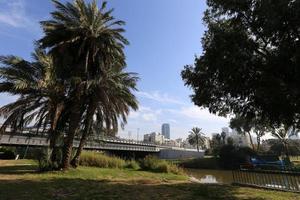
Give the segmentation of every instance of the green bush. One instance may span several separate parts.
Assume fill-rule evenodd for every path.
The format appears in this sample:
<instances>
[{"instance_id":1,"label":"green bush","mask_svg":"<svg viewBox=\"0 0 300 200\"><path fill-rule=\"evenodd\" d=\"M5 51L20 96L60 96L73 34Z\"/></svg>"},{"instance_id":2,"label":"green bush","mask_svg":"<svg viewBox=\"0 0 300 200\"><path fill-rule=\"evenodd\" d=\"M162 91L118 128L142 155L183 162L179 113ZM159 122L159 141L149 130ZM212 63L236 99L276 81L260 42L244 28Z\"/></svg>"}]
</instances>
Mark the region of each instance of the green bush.
<instances>
[{"instance_id":1,"label":"green bush","mask_svg":"<svg viewBox=\"0 0 300 200\"><path fill-rule=\"evenodd\" d=\"M176 165L168 162L165 160L158 159L157 157L151 156L146 156L141 162L141 167L144 171L145 170L156 172L171 173L178 174L182 174L184 173L183 170Z\"/></svg>"},{"instance_id":2,"label":"green bush","mask_svg":"<svg viewBox=\"0 0 300 200\"><path fill-rule=\"evenodd\" d=\"M36 149L35 153L35 158L37 159L38 163L39 172L40 171L49 171L59 167L55 165L51 162L50 155L50 150L47 148L39 148L41 149Z\"/></svg>"},{"instance_id":3,"label":"green bush","mask_svg":"<svg viewBox=\"0 0 300 200\"><path fill-rule=\"evenodd\" d=\"M203 169L218 169L220 168L218 158L214 157L210 157L206 158L200 158L184 160L179 162L179 166L182 166L184 168Z\"/></svg>"},{"instance_id":4,"label":"green bush","mask_svg":"<svg viewBox=\"0 0 300 200\"><path fill-rule=\"evenodd\" d=\"M80 157L79 164L83 166L91 166L105 168L124 168L126 163L125 164L125 160L122 159L117 157L112 156L108 156L102 153L87 151L83 151Z\"/></svg>"},{"instance_id":5,"label":"green bush","mask_svg":"<svg viewBox=\"0 0 300 200\"><path fill-rule=\"evenodd\" d=\"M225 169L236 169L240 168L240 165L245 163L249 161L250 156L254 156L257 155L255 151L248 147L238 147L231 145L225 145L221 147L219 154L219 159L221 167Z\"/></svg>"},{"instance_id":6,"label":"green bush","mask_svg":"<svg viewBox=\"0 0 300 200\"><path fill-rule=\"evenodd\" d=\"M0 150L0 159L8 160L15 159L16 156L15 151L13 148L9 148L1 147Z\"/></svg>"},{"instance_id":7,"label":"green bush","mask_svg":"<svg viewBox=\"0 0 300 200\"><path fill-rule=\"evenodd\" d=\"M136 170L140 169L140 166L138 162L134 160L129 160L127 161L126 162L126 168L128 168Z\"/></svg>"}]
</instances>

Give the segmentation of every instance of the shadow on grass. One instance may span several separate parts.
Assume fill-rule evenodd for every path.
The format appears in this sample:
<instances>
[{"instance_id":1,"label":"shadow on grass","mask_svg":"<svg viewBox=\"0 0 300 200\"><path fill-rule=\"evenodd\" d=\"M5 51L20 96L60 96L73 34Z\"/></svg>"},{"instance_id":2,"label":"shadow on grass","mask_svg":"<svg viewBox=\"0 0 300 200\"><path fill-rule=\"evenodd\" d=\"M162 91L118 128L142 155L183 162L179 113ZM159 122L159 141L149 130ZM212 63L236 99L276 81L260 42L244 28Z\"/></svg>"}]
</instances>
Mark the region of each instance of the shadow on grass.
<instances>
[{"instance_id":1,"label":"shadow on grass","mask_svg":"<svg viewBox=\"0 0 300 200\"><path fill-rule=\"evenodd\" d=\"M6 175L21 175L27 173L36 173L37 169L37 166L33 165L18 165L16 166L1 166L0 169L0 177L1 175L1 174Z\"/></svg>"},{"instance_id":2,"label":"shadow on grass","mask_svg":"<svg viewBox=\"0 0 300 200\"><path fill-rule=\"evenodd\" d=\"M0 200L9 200L16 199L20 200L27 199L38 200L49 199L108 199L137 200L158 199L162 200L166 199L186 199L209 200L217 200L221 199L232 200L262 200L265 198L261 198L245 196L237 198L236 196L236 187L215 185L205 185L193 183L167 184L132 184L125 182L116 182L104 180L100 181L94 180L55 178L56 179L44 180L5 180L0 182Z\"/></svg>"}]
</instances>

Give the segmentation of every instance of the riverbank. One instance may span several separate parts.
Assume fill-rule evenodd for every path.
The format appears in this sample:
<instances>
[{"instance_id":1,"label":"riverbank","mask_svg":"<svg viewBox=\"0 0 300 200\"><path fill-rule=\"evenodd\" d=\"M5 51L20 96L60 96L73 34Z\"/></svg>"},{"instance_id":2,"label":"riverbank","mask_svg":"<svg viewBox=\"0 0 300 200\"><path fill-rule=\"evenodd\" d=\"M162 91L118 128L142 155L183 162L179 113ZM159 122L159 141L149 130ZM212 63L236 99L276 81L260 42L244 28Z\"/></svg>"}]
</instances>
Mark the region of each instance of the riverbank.
<instances>
[{"instance_id":1,"label":"riverbank","mask_svg":"<svg viewBox=\"0 0 300 200\"><path fill-rule=\"evenodd\" d=\"M192 183L186 175L176 175L169 173L157 173L128 169L109 169L89 167L80 167L75 170L70 170L66 172L54 172L38 173L35 171L36 165L33 161L27 160L23 161L0 161L0 200L16 199L20 200L53 199L129 199L183 199L216 200L220 199L233 200L268 200L300 200L299 194L283 192L278 192L248 188L227 185L205 184Z\"/></svg>"}]
</instances>

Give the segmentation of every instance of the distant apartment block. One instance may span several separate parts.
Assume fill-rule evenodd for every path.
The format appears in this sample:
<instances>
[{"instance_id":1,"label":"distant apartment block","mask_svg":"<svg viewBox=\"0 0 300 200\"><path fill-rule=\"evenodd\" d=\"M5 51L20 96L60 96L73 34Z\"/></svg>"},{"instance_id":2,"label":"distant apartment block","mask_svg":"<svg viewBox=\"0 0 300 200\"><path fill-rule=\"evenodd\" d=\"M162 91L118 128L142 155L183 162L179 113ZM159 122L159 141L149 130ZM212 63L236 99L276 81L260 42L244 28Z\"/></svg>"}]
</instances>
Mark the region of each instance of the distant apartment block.
<instances>
[{"instance_id":1,"label":"distant apartment block","mask_svg":"<svg viewBox=\"0 0 300 200\"><path fill-rule=\"evenodd\" d=\"M144 137L144 142L148 142L156 144L163 144L165 139L163 135L157 132L153 132L149 134L145 134Z\"/></svg>"}]
</instances>

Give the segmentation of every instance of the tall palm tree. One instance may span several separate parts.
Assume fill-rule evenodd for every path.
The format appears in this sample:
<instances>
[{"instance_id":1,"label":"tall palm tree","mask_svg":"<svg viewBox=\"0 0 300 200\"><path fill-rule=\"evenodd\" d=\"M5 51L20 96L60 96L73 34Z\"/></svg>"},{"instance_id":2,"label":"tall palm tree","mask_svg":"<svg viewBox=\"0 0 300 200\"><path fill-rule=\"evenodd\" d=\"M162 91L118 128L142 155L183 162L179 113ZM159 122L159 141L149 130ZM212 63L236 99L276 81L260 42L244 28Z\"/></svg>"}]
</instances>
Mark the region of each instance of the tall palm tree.
<instances>
[{"instance_id":1,"label":"tall palm tree","mask_svg":"<svg viewBox=\"0 0 300 200\"><path fill-rule=\"evenodd\" d=\"M198 153L199 151L199 147L200 145L203 149L205 147L205 143L206 137L205 139L204 133L201 132L201 128L195 127L189 132L191 134L188 136L188 140L191 145L196 145Z\"/></svg>"},{"instance_id":2,"label":"tall palm tree","mask_svg":"<svg viewBox=\"0 0 300 200\"><path fill-rule=\"evenodd\" d=\"M15 56L4 56L0 57L0 63L2 63L0 70L0 76L1 80L0 85L0 93L6 92L20 97L14 102L6 105L0 108L0 116L4 116L5 120L1 128L1 132L4 132L8 126L12 127L15 131L22 130L22 128L31 123L34 123L38 130L42 128L44 131L49 126L48 134L50 141L50 145L52 149L54 148L58 134L57 128L59 119L64 108L63 102L65 87L58 82L53 71L52 57L48 55L42 49L36 49L33 54L33 62L29 62ZM55 159L55 154L53 154L53 159Z\"/></svg>"},{"instance_id":3,"label":"tall palm tree","mask_svg":"<svg viewBox=\"0 0 300 200\"><path fill-rule=\"evenodd\" d=\"M125 22L115 19L111 14L113 10L106 10L106 2L103 2L99 10L96 1L86 4L84 0L76 0L72 3L63 4L56 0L53 0L56 10L51 13L52 19L50 20L41 22L45 35L43 38L38 41L39 45L43 48L47 48L54 59L54 68L59 78L63 79L66 83L70 85L70 89L68 94L69 104L71 108L69 115L69 125L67 135L64 143L63 162L62 167L66 170L69 166L72 150L73 140L76 132L79 131L82 117L84 115L85 99L86 98L90 80L95 80L104 76L108 69L114 66L125 66L125 56L123 51L124 47L128 42L123 36L124 29L121 27Z\"/></svg>"}]
</instances>

